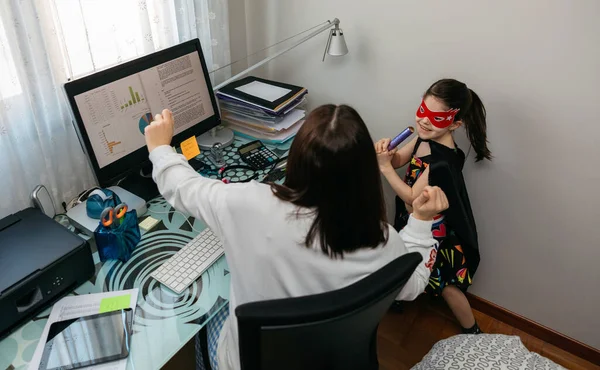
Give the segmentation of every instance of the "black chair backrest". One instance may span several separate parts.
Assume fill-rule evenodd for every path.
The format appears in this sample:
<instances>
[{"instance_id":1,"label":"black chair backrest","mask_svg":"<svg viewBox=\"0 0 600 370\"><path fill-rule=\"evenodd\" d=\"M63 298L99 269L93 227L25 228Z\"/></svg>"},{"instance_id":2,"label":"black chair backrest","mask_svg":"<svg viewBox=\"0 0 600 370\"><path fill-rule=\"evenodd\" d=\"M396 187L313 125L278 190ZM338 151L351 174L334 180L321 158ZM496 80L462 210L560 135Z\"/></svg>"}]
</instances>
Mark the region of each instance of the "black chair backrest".
<instances>
[{"instance_id":1,"label":"black chair backrest","mask_svg":"<svg viewBox=\"0 0 600 370\"><path fill-rule=\"evenodd\" d=\"M316 295L249 303L238 306L235 311L238 320L240 357L242 370L326 370L378 369L376 342L378 324L414 271L423 258L419 253L413 252L402 256L365 278L345 288Z\"/></svg>"}]
</instances>

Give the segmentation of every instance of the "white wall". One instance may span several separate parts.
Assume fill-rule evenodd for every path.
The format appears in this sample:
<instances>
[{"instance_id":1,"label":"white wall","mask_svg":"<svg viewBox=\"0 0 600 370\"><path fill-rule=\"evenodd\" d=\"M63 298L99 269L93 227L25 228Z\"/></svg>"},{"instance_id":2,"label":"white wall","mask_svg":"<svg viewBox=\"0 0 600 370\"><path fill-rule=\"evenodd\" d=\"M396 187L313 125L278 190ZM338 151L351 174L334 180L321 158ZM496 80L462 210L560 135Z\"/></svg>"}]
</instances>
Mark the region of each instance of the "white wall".
<instances>
[{"instance_id":1,"label":"white wall","mask_svg":"<svg viewBox=\"0 0 600 370\"><path fill-rule=\"evenodd\" d=\"M471 292L594 347L600 349L600 224L600 164L600 147L597 143L600 133L600 0L483 1L479 0L442 2L431 1L335 0L245 0L248 53L331 18L340 17L351 54L343 58L320 61L326 39L324 34L271 63L267 74L275 78L309 87L312 106L328 102L352 104L362 114L375 138L394 135L411 123L422 93L435 80L442 77L454 77L464 81L481 96L487 108L490 146L495 158L491 163L473 164L472 157L464 170L479 230L482 260ZM462 135L457 141L467 149Z\"/></svg>"},{"instance_id":2,"label":"white wall","mask_svg":"<svg viewBox=\"0 0 600 370\"><path fill-rule=\"evenodd\" d=\"M247 49L246 30L246 21L245 2L242 0L228 0L229 24L231 59L232 64L231 69L232 74L236 74L246 69L248 65L247 62L244 58L248 55ZM241 62L233 63L237 61Z\"/></svg>"}]
</instances>

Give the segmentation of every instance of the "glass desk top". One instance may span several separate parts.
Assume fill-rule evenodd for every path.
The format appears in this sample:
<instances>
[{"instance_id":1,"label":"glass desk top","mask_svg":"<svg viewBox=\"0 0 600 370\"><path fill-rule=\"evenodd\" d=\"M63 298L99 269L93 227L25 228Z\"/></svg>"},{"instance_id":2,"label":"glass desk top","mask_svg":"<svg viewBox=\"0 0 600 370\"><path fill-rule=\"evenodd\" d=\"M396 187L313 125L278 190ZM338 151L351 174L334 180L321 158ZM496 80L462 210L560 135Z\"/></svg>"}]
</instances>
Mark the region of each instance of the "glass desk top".
<instances>
[{"instance_id":1,"label":"glass desk top","mask_svg":"<svg viewBox=\"0 0 600 370\"><path fill-rule=\"evenodd\" d=\"M148 212L139 218L139 222L149 216L161 220L153 229L144 233L129 262L111 261L101 262L91 240L96 271L94 277L74 290L70 295L77 295L135 288L140 288L134 322L130 354L127 369L159 369L172 357L223 307L228 303L230 278L226 260L223 256L183 293L179 296L150 277L151 273L206 227L203 222L176 211L160 196L148 202ZM26 369L33 355L51 310L50 306L0 342L0 369ZM248 141L236 140L232 145L224 149L224 159L228 165L242 164L236 149ZM270 148L280 156L286 155L287 149ZM215 168L205 174L216 179ZM248 174L239 171L236 176L243 180ZM211 166L202 153L198 158ZM265 172L259 171L259 181Z\"/></svg>"}]
</instances>

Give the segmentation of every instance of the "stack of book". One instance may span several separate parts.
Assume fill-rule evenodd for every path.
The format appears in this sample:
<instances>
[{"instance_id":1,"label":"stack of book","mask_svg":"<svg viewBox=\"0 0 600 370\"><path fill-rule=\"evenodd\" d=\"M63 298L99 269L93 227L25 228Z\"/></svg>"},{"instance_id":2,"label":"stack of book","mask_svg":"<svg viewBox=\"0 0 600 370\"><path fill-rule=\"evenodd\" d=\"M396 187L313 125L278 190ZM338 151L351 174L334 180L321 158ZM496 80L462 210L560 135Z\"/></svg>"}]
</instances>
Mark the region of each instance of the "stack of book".
<instances>
[{"instance_id":1,"label":"stack of book","mask_svg":"<svg viewBox=\"0 0 600 370\"><path fill-rule=\"evenodd\" d=\"M293 138L303 124L306 113L303 108L308 92L306 88L267 80L251 76L232 83L224 87L216 93L220 104L223 123L230 128L239 136L245 137L253 140L257 139L269 144L281 144Z\"/></svg>"}]
</instances>

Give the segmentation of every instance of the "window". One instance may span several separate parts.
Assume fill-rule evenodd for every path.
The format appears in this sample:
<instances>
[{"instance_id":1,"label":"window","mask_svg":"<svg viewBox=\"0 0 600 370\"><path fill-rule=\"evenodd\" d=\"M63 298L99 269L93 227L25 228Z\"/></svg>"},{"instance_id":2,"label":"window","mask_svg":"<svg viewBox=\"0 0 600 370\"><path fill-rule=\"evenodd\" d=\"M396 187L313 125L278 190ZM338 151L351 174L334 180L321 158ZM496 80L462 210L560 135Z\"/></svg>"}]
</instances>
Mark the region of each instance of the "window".
<instances>
[{"instance_id":1,"label":"window","mask_svg":"<svg viewBox=\"0 0 600 370\"><path fill-rule=\"evenodd\" d=\"M159 45L159 32L163 31L159 25L163 23L176 26L176 21L168 16L173 13L172 2L163 2L160 6L151 1L129 0L53 0L55 9L54 20L61 32L61 39L64 61L68 77L74 78L127 61L169 45ZM167 7L163 9L158 7Z\"/></svg>"},{"instance_id":2,"label":"window","mask_svg":"<svg viewBox=\"0 0 600 370\"><path fill-rule=\"evenodd\" d=\"M18 77L13 57L4 27L0 19L0 99L4 99L21 94L22 90ZM0 126L0 133L2 130Z\"/></svg>"}]
</instances>

